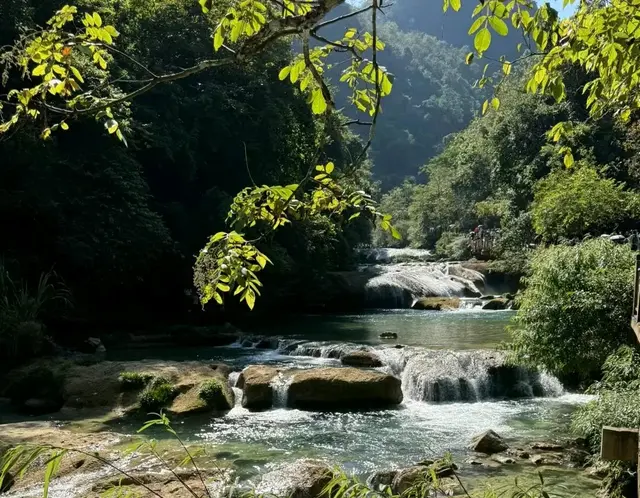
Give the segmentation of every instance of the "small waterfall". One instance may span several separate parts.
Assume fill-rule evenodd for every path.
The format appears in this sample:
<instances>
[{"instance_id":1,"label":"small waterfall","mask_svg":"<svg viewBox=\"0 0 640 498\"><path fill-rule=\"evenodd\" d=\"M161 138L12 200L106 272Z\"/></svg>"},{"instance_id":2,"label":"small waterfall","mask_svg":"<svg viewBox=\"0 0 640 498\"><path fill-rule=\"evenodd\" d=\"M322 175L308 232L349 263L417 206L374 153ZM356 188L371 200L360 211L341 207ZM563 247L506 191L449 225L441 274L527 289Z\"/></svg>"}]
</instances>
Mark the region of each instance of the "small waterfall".
<instances>
[{"instance_id":1,"label":"small waterfall","mask_svg":"<svg viewBox=\"0 0 640 498\"><path fill-rule=\"evenodd\" d=\"M548 374L519 367L504 365L504 354L493 351L457 351L423 350L415 348L406 348L399 350L388 348L377 351L390 373L401 378L403 391L407 398L419 401L434 402L474 401L493 398L520 398L550 396L560 396L563 392L562 386L556 378Z\"/></svg>"},{"instance_id":2,"label":"small waterfall","mask_svg":"<svg viewBox=\"0 0 640 498\"><path fill-rule=\"evenodd\" d=\"M416 299L427 297L479 297L481 293L478 287L483 285L483 277L479 272L462 268L459 264L445 263L402 263L389 265L380 265L362 270L373 274L366 282L364 288L366 305L375 308L409 308Z\"/></svg>"},{"instance_id":3,"label":"small waterfall","mask_svg":"<svg viewBox=\"0 0 640 498\"><path fill-rule=\"evenodd\" d=\"M235 388L237 384L237 382L241 373L240 371L234 371L229 374L228 379L228 383L231 388Z\"/></svg>"},{"instance_id":4,"label":"small waterfall","mask_svg":"<svg viewBox=\"0 0 640 498\"><path fill-rule=\"evenodd\" d=\"M287 408L288 392L289 387L293 381L294 375L285 376L280 371L277 376L273 378L270 384L273 392L273 408Z\"/></svg>"},{"instance_id":5,"label":"small waterfall","mask_svg":"<svg viewBox=\"0 0 640 498\"><path fill-rule=\"evenodd\" d=\"M430 250L405 248L372 248L357 250L357 255L363 263L385 264L407 262L429 262L434 260L434 257Z\"/></svg>"},{"instance_id":6,"label":"small waterfall","mask_svg":"<svg viewBox=\"0 0 640 498\"><path fill-rule=\"evenodd\" d=\"M318 358L340 359L344 355L354 351L366 349L361 346L347 343L304 342L298 342L288 345L279 351L291 356L306 356Z\"/></svg>"}]
</instances>

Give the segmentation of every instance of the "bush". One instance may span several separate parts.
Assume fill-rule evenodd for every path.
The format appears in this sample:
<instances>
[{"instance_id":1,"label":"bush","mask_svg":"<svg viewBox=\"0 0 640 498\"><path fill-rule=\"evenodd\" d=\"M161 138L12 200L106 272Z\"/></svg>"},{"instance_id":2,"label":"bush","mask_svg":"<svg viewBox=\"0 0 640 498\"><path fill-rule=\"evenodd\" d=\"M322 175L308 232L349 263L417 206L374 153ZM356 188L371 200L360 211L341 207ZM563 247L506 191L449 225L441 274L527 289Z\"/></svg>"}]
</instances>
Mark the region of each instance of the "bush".
<instances>
[{"instance_id":1,"label":"bush","mask_svg":"<svg viewBox=\"0 0 640 498\"><path fill-rule=\"evenodd\" d=\"M210 407L215 409L218 408L224 409L228 407L229 403L227 399L224 387L220 380L209 380L203 384L199 392L199 397Z\"/></svg>"},{"instance_id":2,"label":"bush","mask_svg":"<svg viewBox=\"0 0 640 498\"><path fill-rule=\"evenodd\" d=\"M471 251L468 237L469 236L454 232L444 232L435 245L435 254L439 257L454 260L465 260L471 258Z\"/></svg>"},{"instance_id":3,"label":"bush","mask_svg":"<svg viewBox=\"0 0 640 498\"><path fill-rule=\"evenodd\" d=\"M617 245L603 239L595 239L576 246L554 246L537 250L532 257L530 266L531 274L525 281L527 287L519 299L520 309L511 332L513 341L510 345L513 359L535 367L542 366L556 375L574 375L583 380L597 374L606 358L622 345L636 342L630 326L630 312L633 290L634 255L628 246Z\"/></svg>"},{"instance_id":4,"label":"bush","mask_svg":"<svg viewBox=\"0 0 640 498\"><path fill-rule=\"evenodd\" d=\"M153 380L154 376L150 374L146 374L137 372L122 372L119 377L119 381L120 385L122 391L130 391L144 388L148 384Z\"/></svg>"},{"instance_id":5,"label":"bush","mask_svg":"<svg viewBox=\"0 0 640 498\"><path fill-rule=\"evenodd\" d=\"M565 169L555 171L537 184L534 202L532 208L532 221L536 232L548 241L557 241L561 238L571 239L576 237L580 238L587 233L595 233L615 229L616 225L631 215L630 210L634 204L631 200L634 194L623 190L624 185L612 179L602 178L594 168L586 165L571 171Z\"/></svg>"},{"instance_id":6,"label":"bush","mask_svg":"<svg viewBox=\"0 0 640 498\"><path fill-rule=\"evenodd\" d=\"M171 403L178 393L176 388L166 379L162 377L156 377L147 385L140 395L139 400L142 409L148 412L157 412Z\"/></svg>"}]
</instances>

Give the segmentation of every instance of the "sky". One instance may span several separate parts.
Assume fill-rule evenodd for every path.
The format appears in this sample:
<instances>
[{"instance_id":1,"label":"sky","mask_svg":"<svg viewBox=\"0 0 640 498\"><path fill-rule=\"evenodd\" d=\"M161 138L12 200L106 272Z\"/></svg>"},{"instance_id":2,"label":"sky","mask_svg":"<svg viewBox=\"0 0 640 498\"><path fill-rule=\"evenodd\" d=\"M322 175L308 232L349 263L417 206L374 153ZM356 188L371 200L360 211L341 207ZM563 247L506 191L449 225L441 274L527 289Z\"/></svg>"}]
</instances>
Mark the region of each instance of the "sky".
<instances>
[{"instance_id":1,"label":"sky","mask_svg":"<svg viewBox=\"0 0 640 498\"><path fill-rule=\"evenodd\" d=\"M548 0L551 6L558 11L561 18L565 18L568 17L574 13L579 3L577 0L572 4L568 5L565 9L563 6L563 0Z\"/></svg>"}]
</instances>

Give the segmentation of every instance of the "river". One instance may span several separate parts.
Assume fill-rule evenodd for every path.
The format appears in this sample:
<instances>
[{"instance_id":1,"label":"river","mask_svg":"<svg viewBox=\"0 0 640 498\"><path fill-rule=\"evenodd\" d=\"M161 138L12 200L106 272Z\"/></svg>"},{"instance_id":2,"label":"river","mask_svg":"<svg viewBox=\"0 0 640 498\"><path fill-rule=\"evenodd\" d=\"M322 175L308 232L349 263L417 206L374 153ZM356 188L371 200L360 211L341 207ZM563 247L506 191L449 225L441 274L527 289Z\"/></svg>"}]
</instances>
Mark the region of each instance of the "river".
<instances>
[{"instance_id":1,"label":"river","mask_svg":"<svg viewBox=\"0 0 640 498\"><path fill-rule=\"evenodd\" d=\"M468 456L466 448L473 435L491 428L513 444L566 434L571 412L589 397L565 392L557 380L549 376L521 379L534 395L526 399L506 399L494 396L486 374L494 350L507 336L506 328L514 313L510 311L461 310L451 312L394 310L345 315L308 315L284 318L278 322L248 325L250 333L273 338L268 350L249 343L216 348L137 350L115 352L113 359L161 358L178 360L193 359L224 362L239 370L249 365L266 364L305 368L339 365L338 353L366 347L376 352L386 365L382 369L399 376L403 382L404 400L398 409L352 413L317 413L285 408L281 399L271 410L251 413L238 404L223 418L195 418L179 424L178 430L188 441L205 444L217 456L232 461L243 479L250 479L279 464L305 457L321 458L363 476L377 469L400 467L449 452L460 462ZM591 493L598 483L573 475L572 480L585 493ZM383 340L378 336L385 332L397 332L398 340ZM280 386L280 396L286 397L286 386ZM553 470L561 481L565 471ZM130 431L132 427L121 426L117 430ZM483 471L473 470L474 475L483 476ZM515 467L505 475L511 476L516 471Z\"/></svg>"}]
</instances>

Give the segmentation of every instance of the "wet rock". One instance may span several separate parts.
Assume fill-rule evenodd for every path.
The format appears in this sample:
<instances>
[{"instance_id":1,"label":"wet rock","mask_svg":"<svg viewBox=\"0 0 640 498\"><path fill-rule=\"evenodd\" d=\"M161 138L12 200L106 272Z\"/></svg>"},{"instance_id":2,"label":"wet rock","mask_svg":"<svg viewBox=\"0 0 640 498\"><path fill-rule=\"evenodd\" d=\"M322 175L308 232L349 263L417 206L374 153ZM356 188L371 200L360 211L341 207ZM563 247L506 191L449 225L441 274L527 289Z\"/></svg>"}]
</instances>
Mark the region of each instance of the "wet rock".
<instances>
[{"instance_id":1,"label":"wet rock","mask_svg":"<svg viewBox=\"0 0 640 498\"><path fill-rule=\"evenodd\" d=\"M214 371L214 372L220 375L225 379L229 377L229 375L233 370L229 365L222 363L213 363L208 366Z\"/></svg>"},{"instance_id":2,"label":"wet rock","mask_svg":"<svg viewBox=\"0 0 640 498\"><path fill-rule=\"evenodd\" d=\"M278 375L279 370L273 367L257 365L247 367L240 375L236 384L237 387L243 390L242 407L252 410L261 410L271 408L273 401L273 390L271 384L272 380Z\"/></svg>"},{"instance_id":3,"label":"wet rock","mask_svg":"<svg viewBox=\"0 0 640 498\"><path fill-rule=\"evenodd\" d=\"M564 454L564 459L566 464L571 467L584 467L591 459L591 453L585 450L578 448L569 448Z\"/></svg>"},{"instance_id":4,"label":"wet rock","mask_svg":"<svg viewBox=\"0 0 640 498\"><path fill-rule=\"evenodd\" d=\"M387 470L383 471L379 471L372 474L368 477L366 482L368 486L376 490L380 490L382 488L386 486L391 486L395 477L399 472L396 470Z\"/></svg>"},{"instance_id":5,"label":"wet rock","mask_svg":"<svg viewBox=\"0 0 640 498\"><path fill-rule=\"evenodd\" d=\"M535 442L530 445L532 449L536 450L551 451L560 451L564 449L563 445L551 442Z\"/></svg>"},{"instance_id":6,"label":"wet rock","mask_svg":"<svg viewBox=\"0 0 640 498\"><path fill-rule=\"evenodd\" d=\"M213 379L201 382L190 388L176 397L169 408L169 412L173 415L182 416L186 416L201 413L214 413L221 414L232 409L235 403L235 395L223 377L219 379Z\"/></svg>"},{"instance_id":7,"label":"wet rock","mask_svg":"<svg viewBox=\"0 0 640 498\"><path fill-rule=\"evenodd\" d=\"M440 311L445 310L455 310L460 308L460 299L456 297L430 297L428 298L422 298L415 301L412 306L413 309L422 310Z\"/></svg>"},{"instance_id":8,"label":"wet rock","mask_svg":"<svg viewBox=\"0 0 640 498\"><path fill-rule=\"evenodd\" d=\"M394 493L400 495L419 482L426 479L430 479L430 473L428 469L423 466L415 466L399 470L396 474L392 482L391 487Z\"/></svg>"},{"instance_id":9,"label":"wet rock","mask_svg":"<svg viewBox=\"0 0 640 498\"><path fill-rule=\"evenodd\" d=\"M483 305L482 309L485 310L502 310L506 309L507 301L506 299L502 298L496 298L489 301Z\"/></svg>"},{"instance_id":10,"label":"wet rock","mask_svg":"<svg viewBox=\"0 0 640 498\"><path fill-rule=\"evenodd\" d=\"M516 458L523 459L525 460L530 458L530 453L527 451L520 448L511 449L511 448L506 451L507 454L512 456Z\"/></svg>"},{"instance_id":11,"label":"wet rock","mask_svg":"<svg viewBox=\"0 0 640 498\"><path fill-rule=\"evenodd\" d=\"M31 415L40 415L58 412L62 406L62 400L58 399L42 398L29 398L21 405L21 411L22 411Z\"/></svg>"},{"instance_id":12,"label":"wet rock","mask_svg":"<svg viewBox=\"0 0 640 498\"><path fill-rule=\"evenodd\" d=\"M401 344L398 344L394 345L394 348L397 349L401 349L405 348L405 346Z\"/></svg>"},{"instance_id":13,"label":"wet rock","mask_svg":"<svg viewBox=\"0 0 640 498\"><path fill-rule=\"evenodd\" d=\"M382 339L396 339L398 338L398 334L394 332L384 332L379 335L379 337Z\"/></svg>"},{"instance_id":14,"label":"wet rock","mask_svg":"<svg viewBox=\"0 0 640 498\"><path fill-rule=\"evenodd\" d=\"M257 349L270 349L274 350L278 349L279 344L279 340L276 338L261 338L253 345Z\"/></svg>"},{"instance_id":15,"label":"wet rock","mask_svg":"<svg viewBox=\"0 0 640 498\"><path fill-rule=\"evenodd\" d=\"M492 430L489 430L476 436L473 440L469 447L472 450L481 453L490 454L500 453L507 450L508 446L500 436Z\"/></svg>"},{"instance_id":16,"label":"wet rock","mask_svg":"<svg viewBox=\"0 0 640 498\"><path fill-rule=\"evenodd\" d=\"M378 372L346 367L344 368L315 368L295 373L288 390L288 403L291 407L314 410L345 409L365 409L397 405L401 403L403 398L401 382L398 378Z\"/></svg>"},{"instance_id":17,"label":"wet rock","mask_svg":"<svg viewBox=\"0 0 640 498\"><path fill-rule=\"evenodd\" d=\"M100 338L91 337L82 342L79 348L80 352L85 353L91 354L102 355L106 354L106 349L102 342Z\"/></svg>"},{"instance_id":18,"label":"wet rock","mask_svg":"<svg viewBox=\"0 0 640 498\"><path fill-rule=\"evenodd\" d=\"M474 466L479 466L483 465L483 461L476 459L470 458L465 461L466 464Z\"/></svg>"},{"instance_id":19,"label":"wet rock","mask_svg":"<svg viewBox=\"0 0 640 498\"><path fill-rule=\"evenodd\" d=\"M256 496L266 495L275 496L285 496L289 498L316 498L320 497L324 488L330 481L332 477L332 472L329 466L321 462L310 460L300 460L298 461L284 465L279 468L264 475L255 490Z\"/></svg>"},{"instance_id":20,"label":"wet rock","mask_svg":"<svg viewBox=\"0 0 640 498\"><path fill-rule=\"evenodd\" d=\"M505 465L509 465L514 464L517 462L513 458L507 455L497 454L496 454L492 456L492 459L498 463Z\"/></svg>"},{"instance_id":21,"label":"wet rock","mask_svg":"<svg viewBox=\"0 0 640 498\"><path fill-rule=\"evenodd\" d=\"M355 351L345 355L341 357L341 363L344 365L356 367L366 367L370 368L381 367L383 364L379 357L374 353L366 351Z\"/></svg>"},{"instance_id":22,"label":"wet rock","mask_svg":"<svg viewBox=\"0 0 640 498\"><path fill-rule=\"evenodd\" d=\"M562 462L562 455L552 454L535 454L530 457L531 462L537 466L546 465L560 465Z\"/></svg>"}]
</instances>

